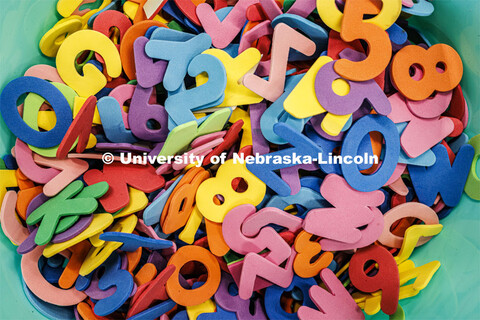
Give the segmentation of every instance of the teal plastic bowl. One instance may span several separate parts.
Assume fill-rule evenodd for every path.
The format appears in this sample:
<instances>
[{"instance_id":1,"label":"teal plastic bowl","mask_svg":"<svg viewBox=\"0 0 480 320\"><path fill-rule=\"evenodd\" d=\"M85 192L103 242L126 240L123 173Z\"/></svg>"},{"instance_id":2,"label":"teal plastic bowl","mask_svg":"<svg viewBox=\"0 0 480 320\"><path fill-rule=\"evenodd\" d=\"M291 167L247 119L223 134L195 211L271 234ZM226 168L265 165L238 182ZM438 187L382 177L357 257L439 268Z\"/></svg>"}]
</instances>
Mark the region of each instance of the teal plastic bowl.
<instances>
[{"instance_id":1,"label":"teal plastic bowl","mask_svg":"<svg viewBox=\"0 0 480 320\"><path fill-rule=\"evenodd\" d=\"M419 266L434 260L441 261L441 266L427 287L416 296L399 301L408 319L480 319L480 204L463 195L460 203L449 216L441 221L444 226L443 231L427 244L416 249L411 259ZM464 75L461 83L469 108L470 118L466 133L471 137L480 133L480 58L480 24L479 20L480 0L434 0L435 11L432 16L420 18L415 17L410 20L413 25L419 28L430 41L449 44L459 52L464 64ZM0 88L3 89L8 82L22 75L32 65L42 63L54 65L54 59L41 55L38 45L40 38L61 18L56 12L56 0L2 0L0 14ZM20 266L21 256L16 253L16 248L0 231L0 319L46 319L29 302L23 293ZM0 121L0 156L7 154L13 146L14 138L1 119ZM371 319L385 319L388 317L380 312Z\"/></svg>"}]
</instances>

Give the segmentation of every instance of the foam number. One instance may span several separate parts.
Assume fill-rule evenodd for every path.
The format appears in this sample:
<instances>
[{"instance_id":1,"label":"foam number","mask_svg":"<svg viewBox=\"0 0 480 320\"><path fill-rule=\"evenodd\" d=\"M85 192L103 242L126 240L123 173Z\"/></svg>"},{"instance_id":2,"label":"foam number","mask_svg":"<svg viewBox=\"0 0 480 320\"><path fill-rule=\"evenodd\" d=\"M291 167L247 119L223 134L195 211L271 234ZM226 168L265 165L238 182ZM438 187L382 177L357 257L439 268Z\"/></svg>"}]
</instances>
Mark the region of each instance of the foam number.
<instances>
[{"instance_id":1,"label":"foam number","mask_svg":"<svg viewBox=\"0 0 480 320\"><path fill-rule=\"evenodd\" d=\"M169 297L178 304L184 306L194 306L203 303L212 297L215 293L220 285L221 277L220 267L216 258L208 250L198 246L187 245L180 248L173 254L168 263L168 266L172 265L175 266L175 270L171 277L166 281L166 289ZM208 274L207 280L201 287L189 290L183 288L179 281L179 275L180 271L185 264L192 261L196 261L202 263L206 269Z\"/></svg>"},{"instance_id":2,"label":"foam number","mask_svg":"<svg viewBox=\"0 0 480 320\"><path fill-rule=\"evenodd\" d=\"M436 44L426 50L419 46L410 45L403 48L395 55L392 61L391 71L391 75L393 82L400 92L406 97L411 100L419 101L427 98L436 91L443 92L449 91L455 88L459 83L463 74L463 66L461 58L453 48L445 44ZM423 76L419 79L414 79L410 74L410 68L415 64L420 66L423 71Z\"/></svg>"},{"instance_id":3,"label":"foam number","mask_svg":"<svg viewBox=\"0 0 480 320\"><path fill-rule=\"evenodd\" d=\"M38 130L41 128L42 118L42 112L46 117L51 124L44 128L48 130L55 126L56 120L56 113L40 111L42 106L47 100L43 97L34 93L29 93L25 99L23 106L23 119L27 125L28 125L33 129ZM73 89L64 84L58 83L52 83L64 96L68 102L70 109L74 109L75 102L79 98ZM47 157L55 157L58 148L57 146L49 148L40 148L30 145L29 146L34 152ZM68 133L68 129L66 134Z\"/></svg>"},{"instance_id":4,"label":"foam number","mask_svg":"<svg viewBox=\"0 0 480 320\"><path fill-rule=\"evenodd\" d=\"M254 48L250 48L240 53L237 57L233 58L223 50L215 49L209 49L203 52L205 54L213 55L221 61L226 71L227 81L225 91L225 96L223 101L218 107L244 105L262 102L263 98L244 86L242 82L245 75L253 73L261 58L260 52ZM197 75L197 86L205 83L207 79L204 74Z\"/></svg>"},{"instance_id":5,"label":"foam number","mask_svg":"<svg viewBox=\"0 0 480 320\"><path fill-rule=\"evenodd\" d=\"M144 166L131 164L126 165L119 163L112 163L103 167L103 172L93 169L86 172L83 177L85 182L90 185L103 181L107 181L110 187L108 192L99 200L106 211L112 213L121 209L129 203L130 199L127 186L129 185L144 192L152 192L164 186L164 178L156 174L154 168L148 164Z\"/></svg>"},{"instance_id":6,"label":"foam number","mask_svg":"<svg viewBox=\"0 0 480 320\"><path fill-rule=\"evenodd\" d=\"M152 35L151 40L145 46L145 51L148 56L152 58L164 60L169 62L163 79L163 85L167 91L174 91L181 87L189 65L193 58L200 54L211 46L211 40L210 36L204 33L194 36L190 34L168 29L158 28Z\"/></svg>"},{"instance_id":7,"label":"foam number","mask_svg":"<svg viewBox=\"0 0 480 320\"><path fill-rule=\"evenodd\" d=\"M399 290L399 300L400 300L412 297L420 293L428 284L440 266L440 262L434 261L416 268L412 260L406 260L406 261L398 265L400 287ZM383 292L375 292L371 294L362 294L357 296L355 300L361 308L363 308L366 314L371 315L375 314L380 311L383 298ZM414 278L415 280L412 284L404 285L407 283Z\"/></svg>"},{"instance_id":8,"label":"foam number","mask_svg":"<svg viewBox=\"0 0 480 320\"><path fill-rule=\"evenodd\" d=\"M120 76L122 69L120 57L117 49L110 39L99 32L91 30L81 30L69 36L63 43L58 51L56 59L56 64L58 72L63 81L77 92L80 96L85 97L96 94L106 85L107 80L103 74L92 64L86 64L83 68L83 76L79 75L74 66L74 62L78 54L86 50L91 50L100 54L104 60L108 75L113 78Z\"/></svg>"},{"instance_id":9,"label":"foam number","mask_svg":"<svg viewBox=\"0 0 480 320\"><path fill-rule=\"evenodd\" d=\"M357 164L350 164L343 162L341 166L343 174L348 184L357 190L367 192L376 190L383 186L391 177L397 165L400 152L400 141L398 131L394 123L389 118L378 115L367 115L356 121L347 133L343 143L341 153L342 157L351 156L356 155L363 137L370 132L376 131L381 133L385 141L385 155L383 159L381 167L374 173L370 175L363 175L359 170Z\"/></svg>"},{"instance_id":10,"label":"foam number","mask_svg":"<svg viewBox=\"0 0 480 320\"><path fill-rule=\"evenodd\" d=\"M419 201L429 206L433 205L439 192L446 206L452 207L456 206L459 202L469 174L469 170L473 160L475 151L471 145L466 144L460 148L453 163L451 165L445 145L436 145L432 150L436 157L435 165L428 167L409 165L408 168L412 182Z\"/></svg>"},{"instance_id":11,"label":"foam number","mask_svg":"<svg viewBox=\"0 0 480 320\"><path fill-rule=\"evenodd\" d=\"M241 204L247 204L258 205L262 200L266 191L266 185L250 172L244 165L239 163L235 164L232 158L221 165L217 172L216 177L205 180L199 187L196 194L196 202L199 210L205 218L214 222L222 222L226 214L235 207ZM248 186L247 190L243 192L238 192L232 188L232 182L237 178L243 178ZM223 197L223 202L219 205L215 203L215 199L219 195Z\"/></svg>"},{"instance_id":12,"label":"foam number","mask_svg":"<svg viewBox=\"0 0 480 320\"><path fill-rule=\"evenodd\" d=\"M323 269L329 266L333 259L333 254L330 252L325 252L321 253L321 245L316 241L312 241L312 237L313 235L303 230L298 235L295 240L295 250L297 254L294 261L293 267L297 275L303 278L307 278L315 276ZM312 264L311 262L312 258L322 253Z\"/></svg>"},{"instance_id":13,"label":"foam number","mask_svg":"<svg viewBox=\"0 0 480 320\"><path fill-rule=\"evenodd\" d=\"M344 12L340 34L342 38L345 42L351 42L358 39L367 41L369 52L367 58L362 61L352 61L345 59L340 59L335 65L335 71L342 76L350 80L363 81L369 80L374 78L384 71L390 61L392 49L390 40L387 32L380 27L372 23L367 23L363 21L363 14L373 13L377 10L372 11L372 7L376 9L369 0L354 0L346 2ZM392 11L387 13L394 17L394 22L401 12ZM387 11L388 8L383 7L381 11ZM400 0L388 1L400 3Z\"/></svg>"},{"instance_id":14,"label":"foam number","mask_svg":"<svg viewBox=\"0 0 480 320\"><path fill-rule=\"evenodd\" d=\"M128 115L128 122L132 132L138 138L143 140L159 142L164 141L168 134L168 116L166 110L163 106L156 104L150 104L149 100L155 87L144 88L137 84L132 98ZM154 121L156 124L155 128L150 128L148 123Z\"/></svg>"},{"instance_id":15,"label":"foam number","mask_svg":"<svg viewBox=\"0 0 480 320\"><path fill-rule=\"evenodd\" d=\"M265 258L274 263L279 265L291 255L291 248L272 227L261 228L269 223L260 223L258 235L253 232L254 237L250 237L246 235L242 231L242 222L249 218L257 217L263 219L262 215L273 215L282 217L284 221L275 221L274 224L282 226L291 225L293 221L289 221L287 215L290 215L291 219L297 220L296 227L292 228L292 232L298 230L300 226L301 219L293 216L281 210L274 208L265 208L256 213L255 206L246 204L237 207L229 211L224 220L222 226L223 236L228 246L237 253L244 255L251 252L258 253L268 248L269 252Z\"/></svg>"},{"instance_id":16,"label":"foam number","mask_svg":"<svg viewBox=\"0 0 480 320\"><path fill-rule=\"evenodd\" d=\"M259 2L259 0L239 0L234 6L225 18L221 22L212 7L206 3L199 4L196 9L196 14L201 25L205 31L212 39L212 44L217 48L222 49L228 46L234 39L241 30L247 21L246 14L247 8L252 5Z\"/></svg>"},{"instance_id":17,"label":"foam number","mask_svg":"<svg viewBox=\"0 0 480 320\"><path fill-rule=\"evenodd\" d=\"M66 133L72 121L72 111L67 100L60 90L47 81L33 77L20 77L10 82L3 90L0 97L0 110L5 123L12 133L21 140L36 147L43 148L55 147L59 144ZM54 128L45 132L40 132L30 127L22 118L18 112L17 107L17 101L21 95L28 92L35 93L49 102L55 112L57 121Z\"/></svg>"},{"instance_id":18,"label":"foam number","mask_svg":"<svg viewBox=\"0 0 480 320\"><path fill-rule=\"evenodd\" d=\"M160 222L163 231L167 234L172 233L184 226L187 222L191 215L195 204L195 195L197 190L202 182L210 177L210 173L201 168L192 168L187 172L175 187L167 201L163 209Z\"/></svg>"},{"instance_id":19,"label":"foam number","mask_svg":"<svg viewBox=\"0 0 480 320\"><path fill-rule=\"evenodd\" d=\"M342 177L334 174L330 174L325 178L320 190L321 194L336 208L323 208L310 210L304 221L304 228L306 232L322 237L320 244L324 250L334 251L354 249L364 247L369 245L378 239L383 229L383 215L376 207L382 204L384 200L384 195L381 191L365 192L360 192L350 187ZM362 231L358 228L367 225Z\"/></svg>"},{"instance_id":20,"label":"foam number","mask_svg":"<svg viewBox=\"0 0 480 320\"><path fill-rule=\"evenodd\" d=\"M121 269L121 257L116 253L114 253L104 262L105 270L103 275L98 282L98 286L100 290L106 290L112 287L116 288L115 292L111 295L103 299L101 299L95 304L94 311L97 316L105 316L112 313L122 306L129 297L134 287L134 283L132 275L126 270Z\"/></svg>"},{"instance_id":21,"label":"foam number","mask_svg":"<svg viewBox=\"0 0 480 320\"><path fill-rule=\"evenodd\" d=\"M341 79L344 80L335 72L334 68L340 61L331 62L322 67L318 72L315 79L315 90L316 96L320 104L329 112L338 115L350 115L361 107L364 101L367 100L377 113L383 115L388 115L391 111L391 106L389 101L383 91L374 80L370 80L362 82L347 81L349 88L349 92L343 96L336 94L332 89L332 83Z\"/></svg>"},{"instance_id":22,"label":"foam number","mask_svg":"<svg viewBox=\"0 0 480 320\"><path fill-rule=\"evenodd\" d=\"M349 274L352 284L358 289L364 292L374 292L382 289L381 308L384 313L391 315L396 311L398 303L400 282L398 268L393 256L383 247L373 245L369 247L360 249L355 253L350 261ZM365 264L369 261L374 261L378 266L378 272L373 276L367 275L364 270Z\"/></svg>"},{"instance_id":23,"label":"foam number","mask_svg":"<svg viewBox=\"0 0 480 320\"><path fill-rule=\"evenodd\" d=\"M263 319L267 319L261 303L260 299L255 300L254 305L254 313L251 315L250 310L251 300L246 300L242 299L237 295L232 295L229 288L236 285L233 278L228 273L222 273L222 277L220 285L215 295L215 302L226 311L235 312L236 316L235 319L244 319L254 317L259 320Z\"/></svg>"},{"instance_id":24,"label":"foam number","mask_svg":"<svg viewBox=\"0 0 480 320\"><path fill-rule=\"evenodd\" d=\"M243 84L248 88L259 95L270 101L275 101L284 92L285 77L285 73L287 66L289 50L294 49L308 56L314 55L316 46L314 42L284 23L280 23L275 27L272 42L271 63L268 82L255 74L249 74L244 77Z\"/></svg>"},{"instance_id":25,"label":"foam number","mask_svg":"<svg viewBox=\"0 0 480 320\"><path fill-rule=\"evenodd\" d=\"M310 298L318 309L322 311L316 310L307 306L301 306L297 312L299 320L315 319L324 320L336 318L361 320L366 318L347 290L340 281L330 269L324 269L320 272L320 276L327 289L326 290L316 285L310 286L309 293Z\"/></svg>"},{"instance_id":26,"label":"foam number","mask_svg":"<svg viewBox=\"0 0 480 320\"><path fill-rule=\"evenodd\" d=\"M296 163L296 159L300 160L303 157L310 157L310 160L317 158L322 151L318 146L309 139L286 124L282 123L278 123L274 125L274 133L292 145L292 148L284 149L276 152L261 156L263 164L259 163L247 164L247 169L281 196L287 196L291 194L291 190L288 184L279 177L273 170L288 168L301 163ZM290 161L278 161L278 159L285 159L289 157ZM270 159L274 160L270 164Z\"/></svg>"},{"instance_id":27,"label":"foam number","mask_svg":"<svg viewBox=\"0 0 480 320\"><path fill-rule=\"evenodd\" d=\"M402 8L402 4L401 0L383 0L380 12L373 3L368 7L368 3L363 5L368 9L377 12L378 14L371 18L363 20L363 23L368 23L377 26L383 30L387 29L397 20ZM338 8L334 0L317 0L317 9L321 19L326 25L337 32L341 32L344 15Z\"/></svg>"},{"instance_id":28,"label":"foam number","mask_svg":"<svg viewBox=\"0 0 480 320\"><path fill-rule=\"evenodd\" d=\"M480 135L477 135L470 139L468 143L473 146L475 152L473 161L472 162L467 180L465 186L465 193L471 198L476 200L480 200L480 180L476 172L477 165L480 154Z\"/></svg>"},{"instance_id":29,"label":"foam number","mask_svg":"<svg viewBox=\"0 0 480 320\"><path fill-rule=\"evenodd\" d=\"M165 102L165 108L172 121L177 125L179 125L196 119L191 111L203 108L217 106L224 98L224 92L227 82L227 78L224 66L219 59L213 56L205 54L200 54L193 58L188 66L188 73L192 78L204 72L208 74L208 81L204 84L191 89L179 92L169 96Z\"/></svg>"},{"instance_id":30,"label":"foam number","mask_svg":"<svg viewBox=\"0 0 480 320\"><path fill-rule=\"evenodd\" d=\"M113 97L109 96L107 97L103 97L98 101L97 106L98 112L100 116L102 124L103 129L108 140L115 143L133 143L137 142L137 140L130 130L127 130L122 116L122 112L121 107L117 100Z\"/></svg>"}]
</instances>

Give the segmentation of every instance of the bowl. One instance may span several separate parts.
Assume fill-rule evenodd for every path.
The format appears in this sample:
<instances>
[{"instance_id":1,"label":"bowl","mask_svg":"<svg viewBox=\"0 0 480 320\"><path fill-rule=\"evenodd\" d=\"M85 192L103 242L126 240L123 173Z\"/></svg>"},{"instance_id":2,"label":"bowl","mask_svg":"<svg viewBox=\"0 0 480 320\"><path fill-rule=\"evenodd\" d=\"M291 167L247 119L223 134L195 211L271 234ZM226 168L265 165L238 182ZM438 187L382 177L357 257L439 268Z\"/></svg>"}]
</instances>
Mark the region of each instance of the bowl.
<instances>
[{"instance_id":1,"label":"bowl","mask_svg":"<svg viewBox=\"0 0 480 320\"><path fill-rule=\"evenodd\" d=\"M402 300L400 303L408 319L478 319L480 312L480 296L479 292L480 280L480 205L464 194L459 204L450 215L441 221L444 227L440 235L436 236L427 244L416 249L411 258L419 266L434 260L441 261L441 266L427 287L414 297ZM411 17L410 22L421 31L433 43L446 43L455 48L462 58L464 66L464 75L461 83L469 108L470 119L466 132L469 138L480 133L480 58L480 24L479 20L480 0L434 0L435 11L430 17ZM22 75L31 65L43 63L55 66L54 59L43 56L40 52L38 45L40 39L61 17L56 11L56 0L3 0L0 12L0 42L1 46L0 63L0 88L3 89L8 82ZM28 301L23 290L20 267L21 256L16 253L16 247L0 231L0 319L46 319ZM14 144L14 137L0 118L0 156L7 154ZM387 319L382 312L369 318L376 319Z\"/></svg>"}]
</instances>

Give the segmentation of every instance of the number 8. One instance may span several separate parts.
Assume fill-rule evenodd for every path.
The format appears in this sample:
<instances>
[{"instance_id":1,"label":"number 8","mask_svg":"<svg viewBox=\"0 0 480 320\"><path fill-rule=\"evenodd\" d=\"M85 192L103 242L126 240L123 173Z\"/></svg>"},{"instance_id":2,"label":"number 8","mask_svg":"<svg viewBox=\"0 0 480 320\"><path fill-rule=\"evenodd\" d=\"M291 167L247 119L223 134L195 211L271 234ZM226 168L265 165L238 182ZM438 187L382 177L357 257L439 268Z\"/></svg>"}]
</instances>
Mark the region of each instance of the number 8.
<instances>
[{"instance_id":1,"label":"number 8","mask_svg":"<svg viewBox=\"0 0 480 320\"><path fill-rule=\"evenodd\" d=\"M403 48L394 56L391 69L391 76L396 87L404 96L411 100L419 101L427 98L436 91L445 92L454 89L459 83L463 74L463 66L461 58L453 48L445 44L436 44L427 50L419 46L410 45ZM423 72L423 76L420 80L416 80L410 76L410 68L414 65L419 65ZM443 64L444 72L439 72L439 67Z\"/></svg>"}]
</instances>

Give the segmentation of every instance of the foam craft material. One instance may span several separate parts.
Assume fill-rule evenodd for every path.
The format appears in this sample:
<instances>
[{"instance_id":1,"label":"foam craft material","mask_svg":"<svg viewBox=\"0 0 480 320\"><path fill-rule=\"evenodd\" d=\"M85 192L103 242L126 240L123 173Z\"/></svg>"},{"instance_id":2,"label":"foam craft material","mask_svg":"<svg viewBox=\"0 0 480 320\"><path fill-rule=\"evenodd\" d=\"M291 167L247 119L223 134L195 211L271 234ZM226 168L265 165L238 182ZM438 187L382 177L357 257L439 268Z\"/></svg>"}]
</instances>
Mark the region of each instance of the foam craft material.
<instances>
[{"instance_id":1,"label":"foam craft material","mask_svg":"<svg viewBox=\"0 0 480 320\"><path fill-rule=\"evenodd\" d=\"M140 247L148 248L154 250L164 249L172 246L172 242L164 240L157 240L149 238L142 237L134 234L126 234L118 232L105 232L100 235L100 239L106 241L122 242L124 244L119 248L124 251L131 252L136 251Z\"/></svg>"},{"instance_id":2,"label":"foam craft material","mask_svg":"<svg viewBox=\"0 0 480 320\"><path fill-rule=\"evenodd\" d=\"M211 55L201 54L192 58L188 65L188 75L194 77L205 72L208 76L208 81L204 84L195 88L179 92L169 96L165 102L165 109L170 117L177 125L185 123L190 121L195 120L195 116L189 110L213 106L217 106L217 101L223 100L225 90L227 82L227 78L225 68L219 59Z\"/></svg>"},{"instance_id":3,"label":"foam craft material","mask_svg":"<svg viewBox=\"0 0 480 320\"><path fill-rule=\"evenodd\" d=\"M213 46L219 49L223 49L228 46L240 31L246 22L246 10L250 5L260 2L257 0L240 0L231 10L225 18L220 20L213 8L209 5L205 3L199 4L197 7L196 12L199 22L207 34L211 37Z\"/></svg>"},{"instance_id":4,"label":"foam craft material","mask_svg":"<svg viewBox=\"0 0 480 320\"><path fill-rule=\"evenodd\" d=\"M420 202L429 205L433 205L437 195L439 192L446 205L452 207L456 206L459 202L469 174L469 167L474 157L475 150L471 145L467 144L460 148L451 166L446 149L443 145L437 145L432 150L436 157L436 161L433 166L427 167L409 165L408 168L414 188Z\"/></svg>"},{"instance_id":5,"label":"foam craft material","mask_svg":"<svg viewBox=\"0 0 480 320\"><path fill-rule=\"evenodd\" d=\"M330 174L325 178L320 190L321 194L336 208L323 208L310 210L303 222L303 227L305 231L322 237L320 243L323 249L330 251L343 250L361 248L371 244L379 237L383 229L383 217L380 211L376 207L380 205L384 199L383 193L377 190L370 192L361 192L354 189L340 176L334 174ZM358 228L367 225L366 229L360 230ZM357 212L353 216L351 212ZM341 221L340 225L337 221Z\"/></svg>"},{"instance_id":6,"label":"foam craft material","mask_svg":"<svg viewBox=\"0 0 480 320\"><path fill-rule=\"evenodd\" d=\"M328 267L333 262L333 253L329 252L321 252L321 245L316 241L310 241L313 235L303 230L295 238L294 248L297 253L295 258L293 267L297 275L303 278L307 278L312 277L318 274L320 270ZM316 255L320 255L312 264L311 261Z\"/></svg>"},{"instance_id":7,"label":"foam craft material","mask_svg":"<svg viewBox=\"0 0 480 320\"><path fill-rule=\"evenodd\" d=\"M145 53L145 45L148 43L149 39L145 37L138 37L135 41L133 46L134 50L135 62L135 66L138 84L144 88L152 87L157 84L163 81L163 77L164 77L167 66L167 61L162 60L155 62Z\"/></svg>"},{"instance_id":8,"label":"foam craft material","mask_svg":"<svg viewBox=\"0 0 480 320\"><path fill-rule=\"evenodd\" d=\"M476 297L470 294L477 284L465 270L465 266L470 266L476 258L475 254L464 256L452 256L452 251L444 248L451 246L461 247L476 241L478 224L476 219L466 219L462 212L472 212L477 209L475 204L465 195L460 203L446 219L445 238L440 237L429 243L428 249L418 248L413 254L413 260L420 263L438 258L448 268L449 272L439 268L438 275L447 281L432 281L423 293L414 298L402 301L402 306L409 318L415 318L421 315L427 317L435 317L442 314L448 317L468 318L475 314ZM429 39L443 40L455 47L464 59L465 52L476 52L474 34L471 30L478 29L478 21L474 16L479 3L460 3L456 1L447 0L435 3L435 12L429 17L418 19L412 16L411 24L417 27L428 25L426 29L421 29ZM26 39L22 43L3 47L5 54L18 57L18 59L0 62L2 70L1 82L4 86L9 80L21 75L18 68L24 66L20 61L27 59L33 62L46 63L47 59L39 55L39 50L37 46L38 35L23 28L12 28L11 31L19 38ZM45 31L59 19L54 14L56 1L33 1L26 3L6 0L3 6L7 9L0 13L3 18L10 12L9 8L22 11L26 16L15 23L28 21L34 30L39 30L39 34ZM21 289L9 291L3 295L3 303L10 308L0 308L5 317L43 318L26 300ZM6 237L0 236L3 245L0 249L5 267L2 278L9 287L21 287L18 265L18 256L13 260L15 250ZM477 119L478 115L476 108L478 97L476 91L474 73L477 68L476 64L465 69L464 80L467 101L471 104L470 111L473 120ZM4 125L0 123L0 132L2 136L0 143L0 153L4 154L13 145L15 140L5 129ZM466 132L472 137L479 132L478 121L471 121ZM446 282L454 280L458 284L448 290L443 290ZM2 43L7 43L12 40L11 34L1 34ZM453 235L461 229L464 237L459 238ZM465 21L458 25L458 20ZM469 264L464 263L468 258ZM374 316L378 320L381 316Z\"/></svg>"},{"instance_id":9,"label":"foam craft material","mask_svg":"<svg viewBox=\"0 0 480 320\"><path fill-rule=\"evenodd\" d=\"M302 60L306 60L318 57L327 47L328 41L328 35L324 28L308 20L297 15L287 13L285 14L281 14L272 19L271 23L271 27L274 28L278 23L283 23L293 28L297 29L301 31L306 35L314 42L316 46L316 50L314 54L310 57L298 53L288 57L290 61Z\"/></svg>"},{"instance_id":10,"label":"foam craft material","mask_svg":"<svg viewBox=\"0 0 480 320\"><path fill-rule=\"evenodd\" d=\"M166 90L171 91L175 91L181 86L189 64L193 58L207 49L211 46L211 38L207 34L203 33L196 36L189 35L190 39L184 42L182 41L172 41L164 40L158 36L152 36L152 39L145 44L145 51L148 56L152 58L169 61L168 63L163 80L163 84ZM168 29L160 30L167 34ZM178 33L178 31L170 31L173 33ZM175 55L171 54L175 51Z\"/></svg>"},{"instance_id":11,"label":"foam craft material","mask_svg":"<svg viewBox=\"0 0 480 320\"><path fill-rule=\"evenodd\" d=\"M343 318L354 319L360 320L365 318L364 314L340 281L330 269L324 269L320 272L320 276L328 291L316 285L309 288L309 296L319 311L316 310L307 306L301 306L297 312L299 320L316 319L324 320L340 316Z\"/></svg>"},{"instance_id":12,"label":"foam craft material","mask_svg":"<svg viewBox=\"0 0 480 320\"><path fill-rule=\"evenodd\" d=\"M291 284L286 288L282 288L275 285L267 288L265 294L265 303L269 306L266 310L269 319L285 319L294 320L298 318L297 313L288 313L282 308L281 301L281 297L284 292L292 291L294 287L295 288L300 290L303 295L303 301L302 306L313 307L314 305L309 296L308 297L309 288L316 285L316 281L312 278L308 278L304 279L297 276L294 276Z\"/></svg>"},{"instance_id":13,"label":"foam craft material","mask_svg":"<svg viewBox=\"0 0 480 320\"><path fill-rule=\"evenodd\" d=\"M349 276L353 285L358 289L364 292L374 292L378 290L382 290L381 305L382 311L389 315L395 313L398 305L400 282L398 268L393 256L385 248L375 245L368 246L370 247L360 249L355 253L350 261L349 272ZM364 270L366 262L372 260L378 264L378 272L373 276L367 275Z\"/></svg>"},{"instance_id":14,"label":"foam craft material","mask_svg":"<svg viewBox=\"0 0 480 320\"><path fill-rule=\"evenodd\" d=\"M131 101L128 116L128 124L133 134L140 139L157 142L164 141L168 133L168 116L164 107L157 104L150 104L149 102L150 98L154 92L154 87L147 88L137 85L134 91ZM147 122L153 120L160 127L157 129L150 129Z\"/></svg>"},{"instance_id":15,"label":"foam craft material","mask_svg":"<svg viewBox=\"0 0 480 320\"><path fill-rule=\"evenodd\" d=\"M46 202L34 211L27 217L27 224L32 225L41 221L35 240L38 245L43 245L48 243L52 237L55 230L61 221L60 218L73 215L83 215L92 213L97 208L98 204L96 199L100 197L106 193L109 186L105 183L96 184L83 188L83 183L77 180L70 184L57 195Z\"/></svg>"},{"instance_id":16,"label":"foam craft material","mask_svg":"<svg viewBox=\"0 0 480 320\"><path fill-rule=\"evenodd\" d=\"M285 84L284 93L267 108L260 118L260 126L262 135L269 141L276 144L286 144L286 141L275 134L273 128L275 124L280 122L285 123L300 133L305 125L310 118L298 119L286 112L283 105L285 100L294 88L302 79L303 75L295 75L288 78Z\"/></svg>"},{"instance_id":17,"label":"foam craft material","mask_svg":"<svg viewBox=\"0 0 480 320\"><path fill-rule=\"evenodd\" d=\"M106 181L109 185L108 192L99 200L105 210L111 213L115 212L123 208L130 202L127 185L133 187L144 192L151 192L162 187L165 182L163 177L156 174L153 167L148 164L144 166L131 164L125 165L118 163L112 163L103 167L103 172L96 169L87 170L83 177L85 182L89 185L97 183L101 181Z\"/></svg>"},{"instance_id":18,"label":"foam craft material","mask_svg":"<svg viewBox=\"0 0 480 320\"><path fill-rule=\"evenodd\" d=\"M76 91L80 96L85 97L96 94L106 85L107 79L96 67L91 64L86 64L83 68L83 77L75 69L73 62L78 54L85 50L92 50L99 53L105 61L108 75L113 78L120 76L122 68L120 56L113 42L106 36L99 32L91 30L81 30L64 40L58 51L56 58L56 64L58 72L64 82Z\"/></svg>"},{"instance_id":19,"label":"foam craft material","mask_svg":"<svg viewBox=\"0 0 480 320\"><path fill-rule=\"evenodd\" d=\"M266 155L262 155L263 158L268 157L271 159L278 157L290 156L294 153L301 157L308 156L312 159L317 159L319 153L322 153L322 149L302 134L296 131L286 124L282 123L278 123L274 125L274 132L293 146L292 148L285 149ZM255 163L246 165L248 170L261 180L281 196L286 196L291 194L291 190L287 183L280 178L274 171L275 170L291 167L295 164L292 164L293 160L289 163L284 162L276 165L275 162L269 163L267 164L265 159L265 164Z\"/></svg>"},{"instance_id":20,"label":"foam craft material","mask_svg":"<svg viewBox=\"0 0 480 320\"><path fill-rule=\"evenodd\" d=\"M4 89L0 97L0 110L5 123L12 132L21 140L37 147L46 148L58 145L67 131L72 121L72 113L69 105L63 94L53 85L47 81L33 77L20 77L10 82ZM56 115L57 123L53 129L45 132L40 132L29 127L20 116L17 110L17 101L21 95L28 92L32 92L37 94L49 101Z\"/></svg>"},{"instance_id":21,"label":"foam craft material","mask_svg":"<svg viewBox=\"0 0 480 320\"><path fill-rule=\"evenodd\" d=\"M395 169L399 158L400 148L400 140L396 126L389 118L378 115L367 115L358 120L350 129L347 133L343 143L341 153L343 157L357 154L358 147L360 142L359 137L363 137L370 132L376 131L381 133L385 141L384 147L385 153L381 166L376 172L370 175L363 175L358 169L356 164L348 164L343 162L341 166L344 177L350 186L360 191L367 192L377 190L387 182Z\"/></svg>"},{"instance_id":22,"label":"foam craft material","mask_svg":"<svg viewBox=\"0 0 480 320\"><path fill-rule=\"evenodd\" d=\"M279 23L275 28L272 43L271 63L268 81L265 80L254 74L249 74L244 77L243 84L248 88L266 99L270 101L274 101L284 92L285 76L285 72L287 67L288 55L290 48L294 49L308 56L314 55L315 49L315 43L311 40L304 36L287 25L283 23Z\"/></svg>"},{"instance_id":23,"label":"foam craft material","mask_svg":"<svg viewBox=\"0 0 480 320\"><path fill-rule=\"evenodd\" d=\"M250 309L251 299L245 300L241 299L238 295L232 295L229 290L230 286L235 285L235 283L231 275L226 273L222 272L221 282L217 291L215 294L215 300L217 304L217 311L219 307L226 311L234 312L235 319L245 320L250 318L253 316L257 319L262 320L266 320L267 318L259 299L256 300L254 304L254 311L252 316Z\"/></svg>"},{"instance_id":24,"label":"foam craft material","mask_svg":"<svg viewBox=\"0 0 480 320\"><path fill-rule=\"evenodd\" d=\"M251 252L255 253L259 253L267 248L269 249L269 253L265 258L274 263L279 265L291 255L291 250L289 246L273 228L264 228L258 235L253 238L247 237L241 229L242 222L253 214L255 214L255 209L253 205L240 205L233 209L226 215L222 225L223 236L228 246L234 251L240 254L245 255ZM268 209L261 209L265 212L268 212ZM276 224L283 225L282 223L277 221ZM280 210L276 209L275 211L279 212Z\"/></svg>"},{"instance_id":25,"label":"foam craft material","mask_svg":"<svg viewBox=\"0 0 480 320\"><path fill-rule=\"evenodd\" d=\"M204 51L203 53L212 55L220 60L225 68L227 80L225 91L224 89L225 95L223 102L216 107L232 106L252 104L261 102L263 98L244 86L242 80L245 75L252 73L252 72L260 61L261 55L257 49L253 48L248 48L233 59L229 54L222 50L216 49L209 49ZM200 74L196 77L197 83L196 81L197 86L202 85L208 81L204 74Z\"/></svg>"}]
</instances>

